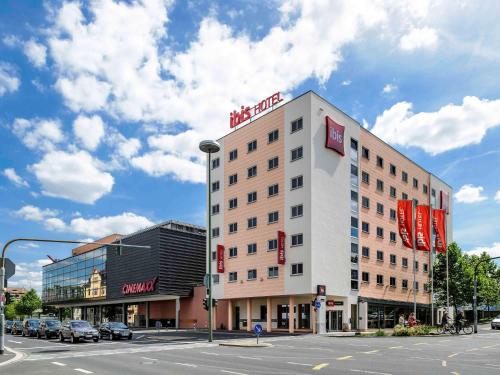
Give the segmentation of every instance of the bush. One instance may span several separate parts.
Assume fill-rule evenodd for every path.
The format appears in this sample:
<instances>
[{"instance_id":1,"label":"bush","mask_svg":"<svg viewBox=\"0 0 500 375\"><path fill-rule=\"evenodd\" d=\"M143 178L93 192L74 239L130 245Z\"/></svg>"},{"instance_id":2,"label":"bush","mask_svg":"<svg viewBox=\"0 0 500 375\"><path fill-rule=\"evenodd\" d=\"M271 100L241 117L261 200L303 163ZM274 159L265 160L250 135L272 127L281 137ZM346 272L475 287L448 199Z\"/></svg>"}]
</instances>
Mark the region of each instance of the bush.
<instances>
[{"instance_id":1,"label":"bush","mask_svg":"<svg viewBox=\"0 0 500 375\"><path fill-rule=\"evenodd\" d=\"M393 336L409 336L409 329L406 327L402 325L397 325L394 327Z\"/></svg>"},{"instance_id":2,"label":"bush","mask_svg":"<svg viewBox=\"0 0 500 375\"><path fill-rule=\"evenodd\" d=\"M376 332L375 335L376 336L381 337L386 336L386 335L385 331L381 330L380 330Z\"/></svg>"},{"instance_id":3,"label":"bush","mask_svg":"<svg viewBox=\"0 0 500 375\"><path fill-rule=\"evenodd\" d=\"M401 325L396 325L393 332L393 336L416 336L427 335L431 333L432 327L424 325L420 325L413 327L405 327Z\"/></svg>"}]
</instances>

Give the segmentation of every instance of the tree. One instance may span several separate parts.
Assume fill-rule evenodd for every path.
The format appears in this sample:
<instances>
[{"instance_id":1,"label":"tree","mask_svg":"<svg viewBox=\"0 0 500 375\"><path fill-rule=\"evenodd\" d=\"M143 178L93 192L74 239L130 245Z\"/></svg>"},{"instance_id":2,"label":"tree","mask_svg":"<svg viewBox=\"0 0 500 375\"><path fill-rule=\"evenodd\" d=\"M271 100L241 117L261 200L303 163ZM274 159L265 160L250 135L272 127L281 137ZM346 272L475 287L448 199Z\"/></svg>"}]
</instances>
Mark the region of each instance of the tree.
<instances>
[{"instance_id":1,"label":"tree","mask_svg":"<svg viewBox=\"0 0 500 375\"><path fill-rule=\"evenodd\" d=\"M5 306L5 318L8 320L14 320L16 316L16 308L17 302L14 301Z\"/></svg>"},{"instance_id":2,"label":"tree","mask_svg":"<svg viewBox=\"0 0 500 375\"><path fill-rule=\"evenodd\" d=\"M35 289L31 289L24 295L16 305L16 311L17 315L26 316L32 316L33 312L41 308L42 304L41 300L36 293Z\"/></svg>"}]
</instances>

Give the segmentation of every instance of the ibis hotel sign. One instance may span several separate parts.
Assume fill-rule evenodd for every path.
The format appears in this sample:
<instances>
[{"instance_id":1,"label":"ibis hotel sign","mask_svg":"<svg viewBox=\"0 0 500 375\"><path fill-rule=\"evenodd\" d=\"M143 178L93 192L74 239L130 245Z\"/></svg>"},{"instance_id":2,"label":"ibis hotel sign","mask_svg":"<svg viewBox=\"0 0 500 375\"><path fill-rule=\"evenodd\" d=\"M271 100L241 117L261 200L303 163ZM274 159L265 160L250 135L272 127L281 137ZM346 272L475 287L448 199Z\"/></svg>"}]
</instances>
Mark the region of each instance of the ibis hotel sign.
<instances>
[{"instance_id":1,"label":"ibis hotel sign","mask_svg":"<svg viewBox=\"0 0 500 375\"><path fill-rule=\"evenodd\" d=\"M326 126L326 142L325 147L334 150L342 156L344 156L344 126L341 125L332 120L329 116L325 116Z\"/></svg>"},{"instance_id":2,"label":"ibis hotel sign","mask_svg":"<svg viewBox=\"0 0 500 375\"><path fill-rule=\"evenodd\" d=\"M123 284L122 289L122 294L126 295L135 294L147 293L154 292L156 288L156 285L158 281L158 277L155 277L151 279L143 282L131 283L127 283Z\"/></svg>"},{"instance_id":3,"label":"ibis hotel sign","mask_svg":"<svg viewBox=\"0 0 500 375\"><path fill-rule=\"evenodd\" d=\"M280 92L277 92L267 98L263 99L252 107L248 106L241 106L240 112L235 110L230 113L230 128L233 128L270 108L284 100L283 99Z\"/></svg>"}]
</instances>

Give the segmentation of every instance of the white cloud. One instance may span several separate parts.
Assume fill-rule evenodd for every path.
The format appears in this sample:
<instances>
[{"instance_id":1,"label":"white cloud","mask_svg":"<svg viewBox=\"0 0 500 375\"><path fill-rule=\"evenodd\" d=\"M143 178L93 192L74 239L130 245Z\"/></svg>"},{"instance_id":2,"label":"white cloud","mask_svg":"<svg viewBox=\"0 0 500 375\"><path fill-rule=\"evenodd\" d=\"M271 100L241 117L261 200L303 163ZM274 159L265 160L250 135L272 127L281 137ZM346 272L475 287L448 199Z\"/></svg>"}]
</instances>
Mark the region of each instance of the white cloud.
<instances>
[{"instance_id":1,"label":"white cloud","mask_svg":"<svg viewBox=\"0 0 500 375\"><path fill-rule=\"evenodd\" d=\"M47 230L56 231L61 232L67 230L66 224L65 224L63 220L59 219L60 218L52 217L54 218L49 218L45 220L44 225Z\"/></svg>"},{"instance_id":2,"label":"white cloud","mask_svg":"<svg viewBox=\"0 0 500 375\"><path fill-rule=\"evenodd\" d=\"M483 201L487 199L487 197L482 195L483 190L484 190L482 186L474 186L470 184L466 184L461 187L458 192L454 194L456 201L460 203L475 203Z\"/></svg>"},{"instance_id":3,"label":"white cloud","mask_svg":"<svg viewBox=\"0 0 500 375\"><path fill-rule=\"evenodd\" d=\"M397 90L397 86L393 84L389 83L385 85L382 90L382 93L388 94L393 92L393 91Z\"/></svg>"},{"instance_id":4,"label":"white cloud","mask_svg":"<svg viewBox=\"0 0 500 375\"><path fill-rule=\"evenodd\" d=\"M66 103L73 111L77 112L81 110L91 111L103 109L107 101L107 98L110 92L110 85L97 79L96 77L83 74L74 80L72 80L65 78L60 78L56 83L56 87L62 94L66 101Z\"/></svg>"},{"instance_id":5,"label":"white cloud","mask_svg":"<svg viewBox=\"0 0 500 375\"><path fill-rule=\"evenodd\" d=\"M93 151L97 148L101 140L104 135L104 124L101 118L96 115L89 117L83 115L79 115L75 120L73 124L73 130L76 136L87 150Z\"/></svg>"},{"instance_id":6,"label":"white cloud","mask_svg":"<svg viewBox=\"0 0 500 375\"><path fill-rule=\"evenodd\" d=\"M467 251L467 254L472 255L481 255L484 251L492 257L495 257L500 256L500 242L494 242L492 246L486 247L488 246L482 247L477 247L469 251Z\"/></svg>"},{"instance_id":7,"label":"white cloud","mask_svg":"<svg viewBox=\"0 0 500 375\"><path fill-rule=\"evenodd\" d=\"M43 259L39 259L33 262L28 263L26 262L22 262L16 263L16 272L14 276L10 279L8 283L9 287L15 287L34 288L40 296L41 292L42 286L42 266L52 263L49 259Z\"/></svg>"},{"instance_id":8,"label":"white cloud","mask_svg":"<svg viewBox=\"0 0 500 375\"><path fill-rule=\"evenodd\" d=\"M417 49L431 49L436 47L438 43L438 34L436 30L432 28L428 27L424 27L420 28L413 28L406 34L401 37L399 46L402 50L407 51L413 51Z\"/></svg>"},{"instance_id":9,"label":"white cloud","mask_svg":"<svg viewBox=\"0 0 500 375\"><path fill-rule=\"evenodd\" d=\"M35 67L40 68L44 66L46 62L47 47L42 44L36 42L36 41L32 39L24 44L24 52L30 61Z\"/></svg>"},{"instance_id":10,"label":"white cloud","mask_svg":"<svg viewBox=\"0 0 500 375\"><path fill-rule=\"evenodd\" d=\"M17 174L14 168L7 168L3 170L2 174L18 187L29 187L29 183Z\"/></svg>"},{"instance_id":11,"label":"white cloud","mask_svg":"<svg viewBox=\"0 0 500 375\"><path fill-rule=\"evenodd\" d=\"M341 82L341 85L344 86L349 86L351 84L351 80L345 80Z\"/></svg>"},{"instance_id":12,"label":"white cloud","mask_svg":"<svg viewBox=\"0 0 500 375\"><path fill-rule=\"evenodd\" d=\"M31 149L50 150L54 149L55 145L62 142L64 139L64 135L61 129L61 125L58 120L46 119L39 119L37 118L30 120L22 118L16 118L12 125L12 129L14 133L27 147Z\"/></svg>"},{"instance_id":13,"label":"white cloud","mask_svg":"<svg viewBox=\"0 0 500 375\"><path fill-rule=\"evenodd\" d=\"M139 139L135 138L132 138L124 140L118 144L118 151L119 155L127 159L128 159L136 155L139 151L141 147L141 144Z\"/></svg>"},{"instance_id":14,"label":"white cloud","mask_svg":"<svg viewBox=\"0 0 500 375\"><path fill-rule=\"evenodd\" d=\"M20 85L20 81L17 73L13 65L0 61L0 97L9 92L14 92L18 89Z\"/></svg>"},{"instance_id":15,"label":"white cloud","mask_svg":"<svg viewBox=\"0 0 500 375\"><path fill-rule=\"evenodd\" d=\"M113 233L129 234L141 229L154 225L155 224L145 217L129 212L125 212L120 215L86 219L80 217L72 219L69 225L70 231L77 234L94 237L103 237Z\"/></svg>"},{"instance_id":16,"label":"white cloud","mask_svg":"<svg viewBox=\"0 0 500 375\"><path fill-rule=\"evenodd\" d=\"M500 100L491 100L482 99L472 96L466 96L461 105L448 104L435 112L421 112L416 114L411 111L413 103L403 102L397 103L377 117L375 124L371 131L387 142L405 147L416 146L433 155L474 144L479 144L489 129L500 125Z\"/></svg>"},{"instance_id":17,"label":"white cloud","mask_svg":"<svg viewBox=\"0 0 500 375\"><path fill-rule=\"evenodd\" d=\"M48 196L64 198L83 203L92 204L103 196L111 192L114 183L114 179L111 174L103 171L101 163L85 151L80 151L72 153L61 151L53 151L46 154L41 161L31 166L29 166L42 186L42 193Z\"/></svg>"},{"instance_id":18,"label":"white cloud","mask_svg":"<svg viewBox=\"0 0 500 375\"><path fill-rule=\"evenodd\" d=\"M496 202L500 203L500 191L499 189L496 193L494 198Z\"/></svg>"},{"instance_id":19,"label":"white cloud","mask_svg":"<svg viewBox=\"0 0 500 375\"><path fill-rule=\"evenodd\" d=\"M24 219L28 221L43 221L49 218L54 217L58 215L58 211L49 209L41 209L35 206L31 205L25 205L20 209L14 212L15 215Z\"/></svg>"}]
</instances>

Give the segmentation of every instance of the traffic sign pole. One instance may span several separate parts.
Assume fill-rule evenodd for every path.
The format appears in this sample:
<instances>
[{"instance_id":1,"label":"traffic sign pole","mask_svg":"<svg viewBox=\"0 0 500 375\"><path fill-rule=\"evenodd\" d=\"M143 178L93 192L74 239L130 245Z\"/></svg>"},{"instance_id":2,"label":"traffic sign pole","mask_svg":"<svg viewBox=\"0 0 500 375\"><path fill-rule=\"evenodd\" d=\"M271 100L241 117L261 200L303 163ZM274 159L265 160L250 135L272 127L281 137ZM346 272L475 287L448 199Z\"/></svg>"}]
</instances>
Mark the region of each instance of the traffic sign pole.
<instances>
[{"instance_id":1,"label":"traffic sign pole","mask_svg":"<svg viewBox=\"0 0 500 375\"><path fill-rule=\"evenodd\" d=\"M4 259L2 256L1 260L0 269L0 355L4 354L5 341L4 334L5 328L4 330L5 325L4 306L4 295L5 297L4 290L5 272L4 263Z\"/></svg>"}]
</instances>

